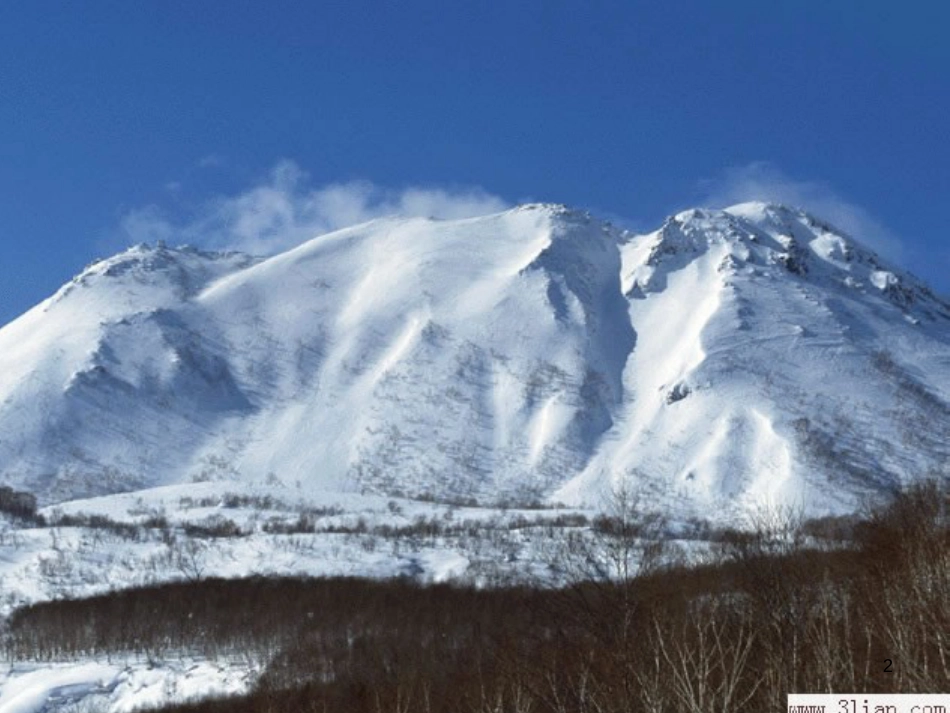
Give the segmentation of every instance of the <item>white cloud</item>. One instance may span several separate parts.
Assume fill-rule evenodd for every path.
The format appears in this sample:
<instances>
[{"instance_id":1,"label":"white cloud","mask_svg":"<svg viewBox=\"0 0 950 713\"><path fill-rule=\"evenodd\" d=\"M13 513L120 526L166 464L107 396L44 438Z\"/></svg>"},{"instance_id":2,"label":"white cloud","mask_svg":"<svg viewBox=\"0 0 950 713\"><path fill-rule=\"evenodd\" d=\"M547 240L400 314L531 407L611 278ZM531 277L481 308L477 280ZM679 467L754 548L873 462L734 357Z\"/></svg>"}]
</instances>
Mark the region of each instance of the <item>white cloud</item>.
<instances>
[{"instance_id":1,"label":"white cloud","mask_svg":"<svg viewBox=\"0 0 950 713\"><path fill-rule=\"evenodd\" d=\"M897 260L902 256L901 242L891 230L862 207L845 199L825 182L800 180L791 177L769 162L754 162L745 166L728 168L719 178L702 181L700 185L705 195L703 204L712 208L724 208L737 203L752 201L775 202L801 208L847 232L854 238L889 258Z\"/></svg>"},{"instance_id":2,"label":"white cloud","mask_svg":"<svg viewBox=\"0 0 950 713\"><path fill-rule=\"evenodd\" d=\"M270 254L292 247L318 235L384 216L395 215L455 219L498 212L510 206L506 201L479 188L440 188L410 187L398 190L381 187L369 181L354 181L314 187L305 172L293 161L285 160L278 163L262 182L239 194L213 198L185 216L173 216L155 205L127 211L120 219L119 232L123 241L133 243L163 240L173 244L185 243L219 249L236 249L258 254Z\"/></svg>"}]
</instances>

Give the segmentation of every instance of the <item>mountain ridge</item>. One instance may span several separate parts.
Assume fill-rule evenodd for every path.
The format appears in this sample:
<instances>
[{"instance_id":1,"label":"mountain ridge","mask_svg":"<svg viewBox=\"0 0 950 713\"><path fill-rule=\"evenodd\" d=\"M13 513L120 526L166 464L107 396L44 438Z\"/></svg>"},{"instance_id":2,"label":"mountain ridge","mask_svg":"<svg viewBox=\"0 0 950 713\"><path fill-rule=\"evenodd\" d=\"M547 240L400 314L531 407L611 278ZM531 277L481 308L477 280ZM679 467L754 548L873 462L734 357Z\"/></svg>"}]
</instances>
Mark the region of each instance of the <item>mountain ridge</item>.
<instances>
[{"instance_id":1,"label":"mountain ridge","mask_svg":"<svg viewBox=\"0 0 950 713\"><path fill-rule=\"evenodd\" d=\"M47 502L197 479L275 480L306 489L356 491L452 499L593 502L631 477L653 506L730 518L761 502L796 503L813 512L847 510L869 493L886 491L933 471L943 477L950 450L941 443L939 421L950 413L950 307L919 281L828 224L790 207L750 202L718 211L697 208L673 215L655 232L636 235L566 206L539 203L467 220L383 219L323 235L269 259L180 248L138 246L93 264L53 296L0 330L0 467L4 481L36 492Z\"/></svg>"}]
</instances>

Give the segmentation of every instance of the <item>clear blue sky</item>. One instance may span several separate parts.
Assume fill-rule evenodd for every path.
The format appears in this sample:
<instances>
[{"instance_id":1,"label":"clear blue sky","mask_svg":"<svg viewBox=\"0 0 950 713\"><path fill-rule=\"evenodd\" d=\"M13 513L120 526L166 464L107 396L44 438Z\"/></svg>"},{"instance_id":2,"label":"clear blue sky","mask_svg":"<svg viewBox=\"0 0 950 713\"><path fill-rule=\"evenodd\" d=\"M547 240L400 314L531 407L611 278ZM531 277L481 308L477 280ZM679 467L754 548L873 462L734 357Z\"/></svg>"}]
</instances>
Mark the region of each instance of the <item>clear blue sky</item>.
<instances>
[{"instance_id":1,"label":"clear blue sky","mask_svg":"<svg viewBox=\"0 0 950 713\"><path fill-rule=\"evenodd\" d=\"M759 186L823 206L841 206L900 245L900 262L950 293L947 200L950 195L950 46L945 36L949 18L939 2L568 2L264 1L46 2L0 3L0 324L44 298L92 259L120 248L117 228L127 216L150 206L170 221L195 224L217 195L234 198L262 182L282 159L307 172L307 190L360 178L394 191L410 186L482 189L511 203L526 199L569 203L650 227L671 211Z\"/></svg>"}]
</instances>

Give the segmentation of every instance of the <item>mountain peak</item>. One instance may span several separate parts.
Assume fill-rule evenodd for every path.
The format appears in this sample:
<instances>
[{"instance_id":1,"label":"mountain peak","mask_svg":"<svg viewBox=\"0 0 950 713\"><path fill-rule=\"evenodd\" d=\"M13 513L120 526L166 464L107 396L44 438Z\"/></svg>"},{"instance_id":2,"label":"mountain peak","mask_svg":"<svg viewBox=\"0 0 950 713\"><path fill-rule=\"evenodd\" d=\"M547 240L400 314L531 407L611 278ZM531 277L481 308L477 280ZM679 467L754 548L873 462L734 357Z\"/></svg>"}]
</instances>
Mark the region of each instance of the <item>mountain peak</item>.
<instances>
[{"instance_id":1,"label":"mountain peak","mask_svg":"<svg viewBox=\"0 0 950 713\"><path fill-rule=\"evenodd\" d=\"M225 262L233 264L246 264L254 261L254 258L238 251L206 251L190 245L169 246L165 241L158 241L154 244L144 242L133 245L112 256L95 260L86 267L79 277L99 274L114 277L121 275L129 271L148 272L163 270L171 266L187 263L204 263Z\"/></svg>"},{"instance_id":2,"label":"mountain peak","mask_svg":"<svg viewBox=\"0 0 950 713\"><path fill-rule=\"evenodd\" d=\"M549 213L555 215L573 213L578 213L583 212L572 208L566 204L553 202L530 202L517 205L511 210L516 212L527 211L540 211Z\"/></svg>"},{"instance_id":3,"label":"mountain peak","mask_svg":"<svg viewBox=\"0 0 950 713\"><path fill-rule=\"evenodd\" d=\"M806 211L798 207L783 203L771 201L746 201L723 208L723 212L742 217L755 221L758 216L782 216L790 218L799 218L807 215Z\"/></svg>"},{"instance_id":4,"label":"mountain peak","mask_svg":"<svg viewBox=\"0 0 950 713\"><path fill-rule=\"evenodd\" d=\"M777 203L747 202L721 210L697 208L682 211L668 218L657 232L637 238L649 248L628 251L634 258L626 261L627 289L639 293L665 285L664 275L683 268L689 261L711 252L715 253L723 271L768 275L774 278L784 275L852 297L862 294L876 294L907 313L909 319L946 319L950 312L950 305L942 301L919 279L884 260L877 253L843 231L801 209Z\"/></svg>"},{"instance_id":5,"label":"mountain peak","mask_svg":"<svg viewBox=\"0 0 950 713\"><path fill-rule=\"evenodd\" d=\"M547 215L552 218L581 223L597 223L609 226L610 222L599 218L587 210L561 203L545 202L524 203L513 208L508 212L515 213L528 213L535 212Z\"/></svg>"},{"instance_id":6,"label":"mountain peak","mask_svg":"<svg viewBox=\"0 0 950 713\"><path fill-rule=\"evenodd\" d=\"M231 251L221 252L206 251L187 245L171 247L160 241L154 245L143 243L136 244L110 257L94 261L54 296L53 303L58 302L78 288L86 288L99 283L112 284L114 289L130 290L137 292L152 287L161 290L170 289L178 299L187 299L195 295L212 281L232 272L246 268L260 260L243 253Z\"/></svg>"}]
</instances>

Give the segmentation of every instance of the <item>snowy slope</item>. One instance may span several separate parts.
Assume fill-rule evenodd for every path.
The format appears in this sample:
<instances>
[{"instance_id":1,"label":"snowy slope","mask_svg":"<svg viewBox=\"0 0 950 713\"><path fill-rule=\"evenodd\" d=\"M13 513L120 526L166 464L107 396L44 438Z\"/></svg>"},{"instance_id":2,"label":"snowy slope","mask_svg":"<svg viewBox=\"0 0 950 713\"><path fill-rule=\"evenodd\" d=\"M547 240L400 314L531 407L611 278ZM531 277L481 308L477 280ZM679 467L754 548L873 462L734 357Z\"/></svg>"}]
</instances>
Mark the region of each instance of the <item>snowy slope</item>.
<instances>
[{"instance_id":1,"label":"snowy slope","mask_svg":"<svg viewBox=\"0 0 950 713\"><path fill-rule=\"evenodd\" d=\"M80 494L130 489L167 476L151 473L160 461L169 471L186 466L178 454L199 443L216 423L248 405L227 377L227 364L212 334L197 334L178 312L216 278L254 263L253 259L241 254L210 254L191 249L137 246L117 256L93 264L53 296L0 330L0 468L6 481L29 487L51 499L68 499Z\"/></svg>"},{"instance_id":2,"label":"snowy slope","mask_svg":"<svg viewBox=\"0 0 950 713\"><path fill-rule=\"evenodd\" d=\"M635 236L561 206L531 205L496 215L460 221L385 219L326 235L270 259L141 246L94 265L50 299L0 331L0 472L5 483L37 492L47 502L200 479L283 483L311 492L361 492L493 502L545 498L575 503L596 502L622 479L632 478L654 506L728 518L751 503L803 503L814 512L853 507L860 497L946 467L949 446L943 441L950 410L950 308L920 284L831 227L796 210L748 203L722 211L686 211L649 235Z\"/></svg>"},{"instance_id":3,"label":"snowy slope","mask_svg":"<svg viewBox=\"0 0 950 713\"><path fill-rule=\"evenodd\" d=\"M726 508L772 504L803 505L812 512L853 508L862 495L888 490L915 478L936 474L948 476L946 431L950 420L950 308L914 278L884 264L878 257L827 225L799 211L766 204L743 204L724 211L687 211L669 219L659 231L631 239L623 245L623 285L639 340L624 373L625 409L590 465L556 494L563 500L584 499L591 490L632 471L659 497L673 496Z\"/></svg>"}]
</instances>

